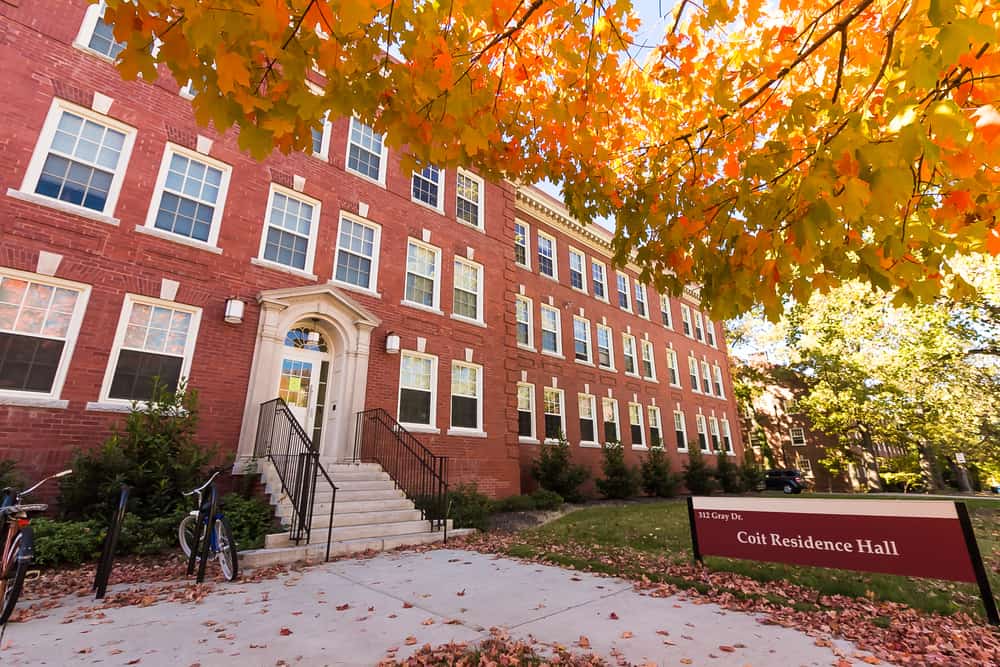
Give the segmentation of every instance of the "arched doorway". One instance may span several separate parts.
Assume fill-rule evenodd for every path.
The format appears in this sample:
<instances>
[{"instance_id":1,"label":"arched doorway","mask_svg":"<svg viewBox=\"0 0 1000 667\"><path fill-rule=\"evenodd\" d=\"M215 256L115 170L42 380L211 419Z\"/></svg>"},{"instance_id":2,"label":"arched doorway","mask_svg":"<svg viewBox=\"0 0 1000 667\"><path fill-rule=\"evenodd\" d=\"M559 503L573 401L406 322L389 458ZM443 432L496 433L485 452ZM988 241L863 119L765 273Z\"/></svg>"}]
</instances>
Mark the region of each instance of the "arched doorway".
<instances>
[{"instance_id":1,"label":"arched doorway","mask_svg":"<svg viewBox=\"0 0 1000 667\"><path fill-rule=\"evenodd\" d=\"M285 400L295 417L314 443L322 443L325 410L326 406L331 354L326 338L314 323L300 322L285 334L284 347L278 380L277 395Z\"/></svg>"}]
</instances>

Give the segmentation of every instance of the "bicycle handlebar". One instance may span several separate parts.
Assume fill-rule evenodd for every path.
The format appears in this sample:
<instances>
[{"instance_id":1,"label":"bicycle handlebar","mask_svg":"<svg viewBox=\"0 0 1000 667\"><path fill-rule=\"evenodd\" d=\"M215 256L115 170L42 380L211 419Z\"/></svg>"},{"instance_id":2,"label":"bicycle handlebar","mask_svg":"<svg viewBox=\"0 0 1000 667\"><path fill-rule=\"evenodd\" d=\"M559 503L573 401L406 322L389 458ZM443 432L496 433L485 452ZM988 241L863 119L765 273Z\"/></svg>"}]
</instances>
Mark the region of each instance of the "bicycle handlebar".
<instances>
[{"instance_id":1,"label":"bicycle handlebar","mask_svg":"<svg viewBox=\"0 0 1000 667\"><path fill-rule=\"evenodd\" d=\"M46 477L26 490L22 491L17 494L19 498L26 496L50 480L63 477L72 473L72 469L67 469Z\"/></svg>"},{"instance_id":2,"label":"bicycle handlebar","mask_svg":"<svg viewBox=\"0 0 1000 667\"><path fill-rule=\"evenodd\" d=\"M209 486L214 480L221 472L220 470L214 473L202 486L188 492L182 492L182 496L190 496L199 493Z\"/></svg>"}]
</instances>

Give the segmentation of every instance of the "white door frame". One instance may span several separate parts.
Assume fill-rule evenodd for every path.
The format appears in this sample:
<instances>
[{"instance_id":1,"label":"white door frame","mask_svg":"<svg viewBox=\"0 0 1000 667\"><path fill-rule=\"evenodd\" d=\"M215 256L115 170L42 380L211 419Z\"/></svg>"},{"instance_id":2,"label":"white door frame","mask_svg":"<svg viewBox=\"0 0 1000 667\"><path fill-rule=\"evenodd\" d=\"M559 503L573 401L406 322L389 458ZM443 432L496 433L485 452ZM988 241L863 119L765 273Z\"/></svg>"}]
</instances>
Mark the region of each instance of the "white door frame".
<instances>
[{"instance_id":1,"label":"white door frame","mask_svg":"<svg viewBox=\"0 0 1000 667\"><path fill-rule=\"evenodd\" d=\"M288 359L308 363L312 366L307 404L303 419L296 413L296 417L308 436L312 438L317 402L318 386L321 381L322 366L323 362L328 360L328 352L289 347L285 345L285 351L282 356L274 383L274 395L279 395L281 378L284 373L284 361ZM302 409L298 406L290 406L294 414Z\"/></svg>"}]
</instances>

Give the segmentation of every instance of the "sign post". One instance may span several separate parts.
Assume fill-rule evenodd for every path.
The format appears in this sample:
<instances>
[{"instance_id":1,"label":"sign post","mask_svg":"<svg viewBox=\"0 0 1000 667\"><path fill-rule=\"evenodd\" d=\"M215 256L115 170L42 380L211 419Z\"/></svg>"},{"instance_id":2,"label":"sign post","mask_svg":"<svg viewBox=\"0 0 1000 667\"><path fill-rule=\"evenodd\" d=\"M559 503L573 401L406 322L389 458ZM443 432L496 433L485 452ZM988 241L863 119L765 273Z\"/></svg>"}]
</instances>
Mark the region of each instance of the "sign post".
<instances>
[{"instance_id":1,"label":"sign post","mask_svg":"<svg viewBox=\"0 0 1000 667\"><path fill-rule=\"evenodd\" d=\"M694 557L699 561L706 555L929 578L976 583L979 587L987 617L992 624L1000 625L1000 618L964 503L947 501L747 498L691 497L688 502Z\"/></svg>"}]
</instances>

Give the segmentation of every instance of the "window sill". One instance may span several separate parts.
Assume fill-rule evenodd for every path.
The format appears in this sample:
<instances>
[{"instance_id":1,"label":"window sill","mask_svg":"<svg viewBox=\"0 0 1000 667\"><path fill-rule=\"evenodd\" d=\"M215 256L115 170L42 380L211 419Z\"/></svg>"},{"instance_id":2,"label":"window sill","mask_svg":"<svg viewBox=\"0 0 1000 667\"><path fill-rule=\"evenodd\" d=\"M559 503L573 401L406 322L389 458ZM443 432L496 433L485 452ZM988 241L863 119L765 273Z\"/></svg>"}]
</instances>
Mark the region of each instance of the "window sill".
<instances>
[{"instance_id":1,"label":"window sill","mask_svg":"<svg viewBox=\"0 0 1000 667\"><path fill-rule=\"evenodd\" d=\"M327 283L338 288L347 290L372 297L381 299L381 295L379 292L366 288L333 279L331 279Z\"/></svg>"},{"instance_id":2,"label":"window sill","mask_svg":"<svg viewBox=\"0 0 1000 667\"><path fill-rule=\"evenodd\" d=\"M316 275L306 271L287 266L261 258L253 257L250 261L253 265L264 268L286 273L314 281L319 279Z\"/></svg>"},{"instance_id":3,"label":"window sill","mask_svg":"<svg viewBox=\"0 0 1000 667\"><path fill-rule=\"evenodd\" d=\"M486 323L478 320L473 319L454 313L450 314L450 318L455 320L461 322L474 326L482 328L487 328Z\"/></svg>"},{"instance_id":4,"label":"window sill","mask_svg":"<svg viewBox=\"0 0 1000 667\"><path fill-rule=\"evenodd\" d=\"M659 380L654 377L643 377L644 380L651 383L658 384L659 384Z\"/></svg>"},{"instance_id":5,"label":"window sill","mask_svg":"<svg viewBox=\"0 0 1000 667\"><path fill-rule=\"evenodd\" d=\"M451 436L478 438L487 438L488 434L482 430L458 428L454 427L446 430L446 435Z\"/></svg>"},{"instance_id":6,"label":"window sill","mask_svg":"<svg viewBox=\"0 0 1000 667\"><path fill-rule=\"evenodd\" d=\"M624 374L625 376L636 379L641 379L641 378L637 373L631 372L626 371Z\"/></svg>"},{"instance_id":7,"label":"window sill","mask_svg":"<svg viewBox=\"0 0 1000 667\"><path fill-rule=\"evenodd\" d=\"M115 59L100 53L93 50L86 44L75 40L72 44L73 47L91 56L104 61L110 64L115 64Z\"/></svg>"},{"instance_id":8,"label":"window sill","mask_svg":"<svg viewBox=\"0 0 1000 667\"><path fill-rule=\"evenodd\" d=\"M530 264L525 264L519 263L515 261L515 266L519 268L530 272L532 270Z\"/></svg>"},{"instance_id":9,"label":"window sill","mask_svg":"<svg viewBox=\"0 0 1000 667\"><path fill-rule=\"evenodd\" d=\"M401 305L415 309L443 316L445 314L440 309L405 300L400 301Z\"/></svg>"},{"instance_id":10,"label":"window sill","mask_svg":"<svg viewBox=\"0 0 1000 667\"><path fill-rule=\"evenodd\" d=\"M547 445L558 445L560 442L560 440L552 438L545 438L542 443L542 444Z\"/></svg>"},{"instance_id":11,"label":"window sill","mask_svg":"<svg viewBox=\"0 0 1000 667\"><path fill-rule=\"evenodd\" d=\"M454 219L457 223L485 235L486 233L485 229L483 224L475 225L457 217Z\"/></svg>"},{"instance_id":12,"label":"window sill","mask_svg":"<svg viewBox=\"0 0 1000 667\"><path fill-rule=\"evenodd\" d=\"M328 164L329 160L328 155L320 153L313 152L309 154L313 158L321 161Z\"/></svg>"},{"instance_id":13,"label":"window sill","mask_svg":"<svg viewBox=\"0 0 1000 667\"><path fill-rule=\"evenodd\" d=\"M570 285L571 289L585 295L589 295L586 289L584 288L574 286Z\"/></svg>"},{"instance_id":14,"label":"window sill","mask_svg":"<svg viewBox=\"0 0 1000 667\"><path fill-rule=\"evenodd\" d=\"M433 434L440 434L440 429L426 425L415 424L399 423L403 428L412 433Z\"/></svg>"},{"instance_id":15,"label":"window sill","mask_svg":"<svg viewBox=\"0 0 1000 667\"><path fill-rule=\"evenodd\" d=\"M520 344L521 343L517 344L517 348L521 350L530 352L534 353L538 352L537 351L536 347Z\"/></svg>"},{"instance_id":16,"label":"window sill","mask_svg":"<svg viewBox=\"0 0 1000 667\"><path fill-rule=\"evenodd\" d=\"M643 445L632 445L632 450L641 451L648 451L649 449L647 446Z\"/></svg>"},{"instance_id":17,"label":"window sill","mask_svg":"<svg viewBox=\"0 0 1000 667\"><path fill-rule=\"evenodd\" d=\"M427 203L414 198L411 195L411 202L423 208L443 216L445 215L443 204L439 207L437 206L433 206Z\"/></svg>"},{"instance_id":18,"label":"window sill","mask_svg":"<svg viewBox=\"0 0 1000 667\"><path fill-rule=\"evenodd\" d=\"M615 374L617 374L617 369L614 367L612 367L598 366L599 369L603 371Z\"/></svg>"},{"instance_id":19,"label":"window sill","mask_svg":"<svg viewBox=\"0 0 1000 667\"><path fill-rule=\"evenodd\" d=\"M521 436L519 436L518 440L519 444L531 444L535 445L539 444L539 440L536 438Z\"/></svg>"},{"instance_id":20,"label":"window sill","mask_svg":"<svg viewBox=\"0 0 1000 667\"><path fill-rule=\"evenodd\" d=\"M539 271L539 276L546 279L550 280L558 284L559 282L558 274L554 275L545 274Z\"/></svg>"},{"instance_id":21,"label":"window sill","mask_svg":"<svg viewBox=\"0 0 1000 667\"><path fill-rule=\"evenodd\" d=\"M594 363L590 361L582 360L578 359L574 359L574 362L580 365L591 367L594 367Z\"/></svg>"},{"instance_id":22,"label":"window sill","mask_svg":"<svg viewBox=\"0 0 1000 667\"><path fill-rule=\"evenodd\" d=\"M345 166L345 172L361 179L364 181L385 189L387 187L383 176L382 180L373 179L367 175L356 171ZM385 159L384 154L382 159Z\"/></svg>"},{"instance_id":23,"label":"window sill","mask_svg":"<svg viewBox=\"0 0 1000 667\"><path fill-rule=\"evenodd\" d=\"M545 350L541 350L541 354L547 356L563 360L565 360L565 356L561 353L553 352Z\"/></svg>"},{"instance_id":24,"label":"window sill","mask_svg":"<svg viewBox=\"0 0 1000 667\"><path fill-rule=\"evenodd\" d=\"M91 220L114 226L119 226L121 221L117 218L85 208L33 193L23 191L8 187L7 193L9 197Z\"/></svg>"},{"instance_id":25,"label":"window sill","mask_svg":"<svg viewBox=\"0 0 1000 667\"><path fill-rule=\"evenodd\" d=\"M215 254L222 255L222 249L214 245L199 241L185 238L156 228L143 226L136 226L135 232L141 234L146 235L198 249Z\"/></svg>"},{"instance_id":26,"label":"window sill","mask_svg":"<svg viewBox=\"0 0 1000 667\"><path fill-rule=\"evenodd\" d=\"M605 304L609 304L609 300L608 298L595 295L594 298L597 301L601 302Z\"/></svg>"},{"instance_id":27,"label":"window sill","mask_svg":"<svg viewBox=\"0 0 1000 667\"><path fill-rule=\"evenodd\" d=\"M54 398L38 396L24 396L0 395L0 405L53 409L66 409L68 406L68 401Z\"/></svg>"},{"instance_id":28,"label":"window sill","mask_svg":"<svg viewBox=\"0 0 1000 667\"><path fill-rule=\"evenodd\" d=\"M582 448L601 449L602 445L599 443L591 441L581 441L578 445Z\"/></svg>"},{"instance_id":29,"label":"window sill","mask_svg":"<svg viewBox=\"0 0 1000 667\"><path fill-rule=\"evenodd\" d=\"M88 402L86 405L86 411L106 412L127 413L131 411L132 407L131 403L124 403L101 401L96 402Z\"/></svg>"},{"instance_id":30,"label":"window sill","mask_svg":"<svg viewBox=\"0 0 1000 667\"><path fill-rule=\"evenodd\" d=\"M690 452L689 448L682 448L684 449L678 448L677 451L679 453L690 453Z\"/></svg>"}]
</instances>

